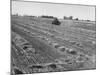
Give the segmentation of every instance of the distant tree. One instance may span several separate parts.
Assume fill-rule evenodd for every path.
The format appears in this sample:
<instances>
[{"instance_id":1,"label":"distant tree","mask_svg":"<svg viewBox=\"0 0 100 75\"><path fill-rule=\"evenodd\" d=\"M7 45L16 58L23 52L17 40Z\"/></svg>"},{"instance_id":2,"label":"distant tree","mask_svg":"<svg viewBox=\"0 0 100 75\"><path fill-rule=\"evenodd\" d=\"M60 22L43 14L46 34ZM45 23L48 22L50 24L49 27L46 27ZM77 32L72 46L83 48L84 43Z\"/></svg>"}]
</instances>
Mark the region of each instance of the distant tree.
<instances>
[{"instance_id":1,"label":"distant tree","mask_svg":"<svg viewBox=\"0 0 100 75\"><path fill-rule=\"evenodd\" d=\"M91 20L86 20L89 21Z\"/></svg>"},{"instance_id":2,"label":"distant tree","mask_svg":"<svg viewBox=\"0 0 100 75\"><path fill-rule=\"evenodd\" d=\"M45 18L55 18L53 16L49 16L43 15L40 17Z\"/></svg>"},{"instance_id":3,"label":"distant tree","mask_svg":"<svg viewBox=\"0 0 100 75\"><path fill-rule=\"evenodd\" d=\"M68 19L68 17L64 16L63 19Z\"/></svg>"},{"instance_id":4,"label":"distant tree","mask_svg":"<svg viewBox=\"0 0 100 75\"><path fill-rule=\"evenodd\" d=\"M73 18L73 16L69 16L69 19L72 20Z\"/></svg>"},{"instance_id":5,"label":"distant tree","mask_svg":"<svg viewBox=\"0 0 100 75\"><path fill-rule=\"evenodd\" d=\"M56 25L60 25L61 23L56 17L52 22L52 24Z\"/></svg>"},{"instance_id":6,"label":"distant tree","mask_svg":"<svg viewBox=\"0 0 100 75\"><path fill-rule=\"evenodd\" d=\"M75 18L75 20L80 20L77 18Z\"/></svg>"},{"instance_id":7,"label":"distant tree","mask_svg":"<svg viewBox=\"0 0 100 75\"><path fill-rule=\"evenodd\" d=\"M19 14L17 13L15 14L13 15L15 16L19 16Z\"/></svg>"}]
</instances>

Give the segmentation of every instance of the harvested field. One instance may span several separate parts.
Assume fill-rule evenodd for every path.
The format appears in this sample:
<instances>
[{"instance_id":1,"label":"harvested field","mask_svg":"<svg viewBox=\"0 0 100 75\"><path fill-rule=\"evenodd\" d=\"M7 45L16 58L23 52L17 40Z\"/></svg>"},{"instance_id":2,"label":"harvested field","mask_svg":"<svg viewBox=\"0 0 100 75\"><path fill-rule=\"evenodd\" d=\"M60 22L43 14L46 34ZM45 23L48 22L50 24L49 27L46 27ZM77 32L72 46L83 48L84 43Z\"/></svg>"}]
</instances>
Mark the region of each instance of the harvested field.
<instances>
[{"instance_id":1,"label":"harvested field","mask_svg":"<svg viewBox=\"0 0 100 75\"><path fill-rule=\"evenodd\" d=\"M78 70L95 69L96 67L96 30L95 32L96 28L95 22L90 22L88 23L87 21L83 22L82 21L66 20L59 20L61 21L61 25L59 26L53 25L51 24L52 20L52 19L43 18L39 18L26 16L16 16L12 15L11 24L11 46L12 44L11 51L11 70L12 74L16 73L17 74L27 74L41 72L39 73L44 72L67 71Z\"/></svg>"}]
</instances>

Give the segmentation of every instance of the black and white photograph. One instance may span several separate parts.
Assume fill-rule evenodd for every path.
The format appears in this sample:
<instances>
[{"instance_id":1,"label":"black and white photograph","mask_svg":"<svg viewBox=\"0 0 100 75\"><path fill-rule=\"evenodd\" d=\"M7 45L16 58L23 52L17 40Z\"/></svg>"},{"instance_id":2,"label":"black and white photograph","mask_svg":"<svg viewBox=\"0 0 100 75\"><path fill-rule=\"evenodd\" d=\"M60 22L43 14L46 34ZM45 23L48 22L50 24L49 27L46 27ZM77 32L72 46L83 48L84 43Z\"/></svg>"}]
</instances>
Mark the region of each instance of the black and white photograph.
<instances>
[{"instance_id":1,"label":"black and white photograph","mask_svg":"<svg viewBox=\"0 0 100 75\"><path fill-rule=\"evenodd\" d=\"M94 5L89 5L60 3L46 2L31 1L25 0L27 1L19 0L12 0L11 3L11 14L10 12L11 20L11 64L10 62L11 66L11 75L24 74L46 73L55 72L65 72L72 71L95 70L96 68L96 6Z\"/></svg>"}]
</instances>

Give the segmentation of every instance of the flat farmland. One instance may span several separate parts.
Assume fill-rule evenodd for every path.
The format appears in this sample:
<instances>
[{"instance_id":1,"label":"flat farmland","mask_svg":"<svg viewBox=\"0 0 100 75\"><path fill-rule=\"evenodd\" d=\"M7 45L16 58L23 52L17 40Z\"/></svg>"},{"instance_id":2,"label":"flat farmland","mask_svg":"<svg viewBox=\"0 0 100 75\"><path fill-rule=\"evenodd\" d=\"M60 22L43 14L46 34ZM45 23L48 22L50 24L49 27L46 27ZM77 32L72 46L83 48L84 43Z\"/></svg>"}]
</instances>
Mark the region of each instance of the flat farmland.
<instances>
[{"instance_id":1,"label":"flat farmland","mask_svg":"<svg viewBox=\"0 0 100 75\"><path fill-rule=\"evenodd\" d=\"M65 71L79 70L94 69L96 68L96 26L95 22L89 21L83 21L67 20L63 20L59 19L59 21L62 23L59 25L53 25L52 23L53 19L43 18L38 17L22 16L12 16L11 19L11 48L11 69L12 75L14 71L16 74L16 70L20 71L22 73L31 74L29 73L46 72Z\"/></svg>"}]
</instances>

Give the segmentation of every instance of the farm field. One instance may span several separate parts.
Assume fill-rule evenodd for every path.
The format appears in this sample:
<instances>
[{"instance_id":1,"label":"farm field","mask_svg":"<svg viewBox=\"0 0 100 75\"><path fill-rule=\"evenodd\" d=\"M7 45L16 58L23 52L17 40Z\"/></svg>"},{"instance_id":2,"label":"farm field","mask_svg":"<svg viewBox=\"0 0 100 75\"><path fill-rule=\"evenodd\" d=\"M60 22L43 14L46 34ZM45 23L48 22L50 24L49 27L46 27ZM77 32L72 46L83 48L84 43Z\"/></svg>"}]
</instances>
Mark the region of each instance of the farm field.
<instances>
[{"instance_id":1,"label":"farm field","mask_svg":"<svg viewBox=\"0 0 100 75\"><path fill-rule=\"evenodd\" d=\"M22 16L16 16L12 15L11 18L11 73L12 75L20 73L21 74L25 74L47 72L69 71L78 70L86 70L95 69L96 67L96 26L95 22L89 21L90 22L86 21L66 20L63 20L59 19L59 20L61 23L61 25L53 25L52 23L53 19L43 18L38 17Z\"/></svg>"}]
</instances>

